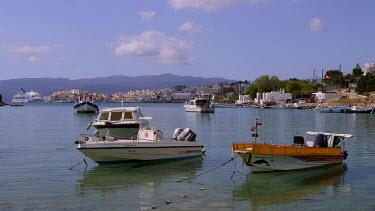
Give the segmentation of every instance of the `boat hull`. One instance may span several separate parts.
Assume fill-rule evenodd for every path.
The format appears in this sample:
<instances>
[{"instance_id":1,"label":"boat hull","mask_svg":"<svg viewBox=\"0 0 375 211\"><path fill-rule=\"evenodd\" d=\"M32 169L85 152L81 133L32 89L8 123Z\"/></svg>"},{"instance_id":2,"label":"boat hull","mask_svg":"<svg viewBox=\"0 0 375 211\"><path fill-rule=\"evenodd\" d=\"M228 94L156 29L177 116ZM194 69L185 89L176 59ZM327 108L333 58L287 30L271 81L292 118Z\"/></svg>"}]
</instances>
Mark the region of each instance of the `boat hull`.
<instances>
[{"instance_id":1,"label":"boat hull","mask_svg":"<svg viewBox=\"0 0 375 211\"><path fill-rule=\"evenodd\" d=\"M97 105L93 103L87 102L83 102L76 104L74 107L74 108L77 114L78 113L97 113L99 110Z\"/></svg>"},{"instance_id":2,"label":"boat hull","mask_svg":"<svg viewBox=\"0 0 375 211\"><path fill-rule=\"evenodd\" d=\"M214 113L215 109L213 108L207 108L201 107L203 108L197 107L185 107L185 111L188 112L193 112L208 113Z\"/></svg>"},{"instance_id":3,"label":"boat hull","mask_svg":"<svg viewBox=\"0 0 375 211\"><path fill-rule=\"evenodd\" d=\"M313 168L328 165L337 164L343 162L343 156L298 156L276 155L261 155L254 154L256 155L250 154L242 157L245 161L246 165L250 168L252 172L260 172L279 171L296 170L300 169Z\"/></svg>"},{"instance_id":4,"label":"boat hull","mask_svg":"<svg viewBox=\"0 0 375 211\"><path fill-rule=\"evenodd\" d=\"M347 154L346 153L342 153L341 148L330 148L308 147L292 145L264 144L238 143L234 143L232 146L234 152L241 156L243 160L252 172L258 172L281 171L302 169L311 168L333 164L342 163Z\"/></svg>"},{"instance_id":5,"label":"boat hull","mask_svg":"<svg viewBox=\"0 0 375 211\"><path fill-rule=\"evenodd\" d=\"M180 159L192 157L201 156L202 155L203 145L199 144L195 142L187 142L183 143L175 141L162 141L158 142L154 142L144 143L140 142L118 143L114 143L112 144L107 142L91 144L79 144L77 148L79 150L85 155L94 161L100 164L113 163L118 163L144 161L160 160L173 159Z\"/></svg>"}]
</instances>

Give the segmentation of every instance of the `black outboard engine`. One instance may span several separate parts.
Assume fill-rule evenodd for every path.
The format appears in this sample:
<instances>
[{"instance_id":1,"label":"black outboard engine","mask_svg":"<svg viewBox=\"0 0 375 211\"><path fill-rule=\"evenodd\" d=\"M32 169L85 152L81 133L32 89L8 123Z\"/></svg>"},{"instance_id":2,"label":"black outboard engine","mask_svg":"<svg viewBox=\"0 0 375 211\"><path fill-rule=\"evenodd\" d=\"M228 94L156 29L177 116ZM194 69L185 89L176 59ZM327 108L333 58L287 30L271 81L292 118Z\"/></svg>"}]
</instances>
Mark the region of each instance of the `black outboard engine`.
<instances>
[{"instance_id":1,"label":"black outboard engine","mask_svg":"<svg viewBox=\"0 0 375 211\"><path fill-rule=\"evenodd\" d=\"M185 128L183 131L182 130L178 136L177 135L177 140L180 141L188 141L192 142L196 141L195 138L196 138L196 134L189 128Z\"/></svg>"}]
</instances>

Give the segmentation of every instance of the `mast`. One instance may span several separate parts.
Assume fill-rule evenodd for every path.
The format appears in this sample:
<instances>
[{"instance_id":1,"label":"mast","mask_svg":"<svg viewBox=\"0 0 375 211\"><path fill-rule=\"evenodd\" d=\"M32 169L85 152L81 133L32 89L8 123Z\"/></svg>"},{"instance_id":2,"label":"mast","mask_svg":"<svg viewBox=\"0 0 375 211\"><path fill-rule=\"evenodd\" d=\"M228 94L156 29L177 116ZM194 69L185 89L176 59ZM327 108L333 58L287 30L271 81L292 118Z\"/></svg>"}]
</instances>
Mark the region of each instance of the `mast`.
<instances>
[{"instance_id":1,"label":"mast","mask_svg":"<svg viewBox=\"0 0 375 211\"><path fill-rule=\"evenodd\" d=\"M252 134L252 137L254 137L254 144L256 144L258 135L258 125L262 125L262 123L258 122L258 119L256 119L255 127L252 127L251 130L252 131L256 132Z\"/></svg>"}]
</instances>

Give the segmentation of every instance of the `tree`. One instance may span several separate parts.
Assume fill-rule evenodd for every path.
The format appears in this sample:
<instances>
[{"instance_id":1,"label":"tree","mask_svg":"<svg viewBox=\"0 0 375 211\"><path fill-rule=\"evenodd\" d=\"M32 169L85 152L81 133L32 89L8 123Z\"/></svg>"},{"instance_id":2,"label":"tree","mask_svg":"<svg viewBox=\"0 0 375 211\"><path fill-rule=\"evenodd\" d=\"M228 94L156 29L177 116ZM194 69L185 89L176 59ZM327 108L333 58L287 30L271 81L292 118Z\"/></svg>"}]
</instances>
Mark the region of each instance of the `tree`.
<instances>
[{"instance_id":1,"label":"tree","mask_svg":"<svg viewBox=\"0 0 375 211\"><path fill-rule=\"evenodd\" d=\"M357 83L356 92L358 92L360 94L365 94L363 93L375 91L375 75L369 74L365 76L360 76L358 80L357 79Z\"/></svg>"},{"instance_id":2,"label":"tree","mask_svg":"<svg viewBox=\"0 0 375 211\"><path fill-rule=\"evenodd\" d=\"M234 101L238 100L238 95L235 94L231 94L231 96L230 94L228 98L230 102L236 102Z\"/></svg>"},{"instance_id":3,"label":"tree","mask_svg":"<svg viewBox=\"0 0 375 211\"><path fill-rule=\"evenodd\" d=\"M363 75L364 72L363 72L361 68L354 68L352 71L352 75L354 78L354 79Z\"/></svg>"},{"instance_id":4,"label":"tree","mask_svg":"<svg viewBox=\"0 0 375 211\"><path fill-rule=\"evenodd\" d=\"M344 83L345 82L343 74L340 70L328 70L325 75L324 83L332 85L337 85L342 86Z\"/></svg>"},{"instance_id":5,"label":"tree","mask_svg":"<svg viewBox=\"0 0 375 211\"><path fill-rule=\"evenodd\" d=\"M252 98L255 99L256 97L256 95L259 89L257 85L253 84L249 86L247 90L247 94Z\"/></svg>"},{"instance_id":6,"label":"tree","mask_svg":"<svg viewBox=\"0 0 375 211\"><path fill-rule=\"evenodd\" d=\"M273 76L271 77L268 75L263 75L255 80L255 85L259 86L258 87L258 91L259 93L268 92L274 91L280 89L280 81L278 77L277 76Z\"/></svg>"}]
</instances>

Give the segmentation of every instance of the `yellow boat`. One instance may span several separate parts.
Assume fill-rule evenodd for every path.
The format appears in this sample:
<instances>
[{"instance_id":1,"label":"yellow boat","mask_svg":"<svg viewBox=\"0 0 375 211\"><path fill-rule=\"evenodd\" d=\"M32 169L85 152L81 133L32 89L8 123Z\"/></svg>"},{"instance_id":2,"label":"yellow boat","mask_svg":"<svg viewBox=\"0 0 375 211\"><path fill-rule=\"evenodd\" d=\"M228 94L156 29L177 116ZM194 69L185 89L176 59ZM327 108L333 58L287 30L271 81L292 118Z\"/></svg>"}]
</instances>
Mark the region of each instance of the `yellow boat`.
<instances>
[{"instance_id":1,"label":"yellow boat","mask_svg":"<svg viewBox=\"0 0 375 211\"><path fill-rule=\"evenodd\" d=\"M310 131L306 132L307 137L298 136L294 136L293 144L283 144L261 143L257 143L258 131L258 127L260 124L257 118L255 126L251 130L256 132L253 135L254 139L253 143L232 143L232 151L242 157L243 161L249 166L252 172L259 172L278 171L302 169L316 167L333 164L341 163L347 158L348 154L345 150L345 142L353 136L350 134L341 134L321 132L314 132ZM309 141L308 137L315 137L313 141Z\"/></svg>"}]
</instances>

